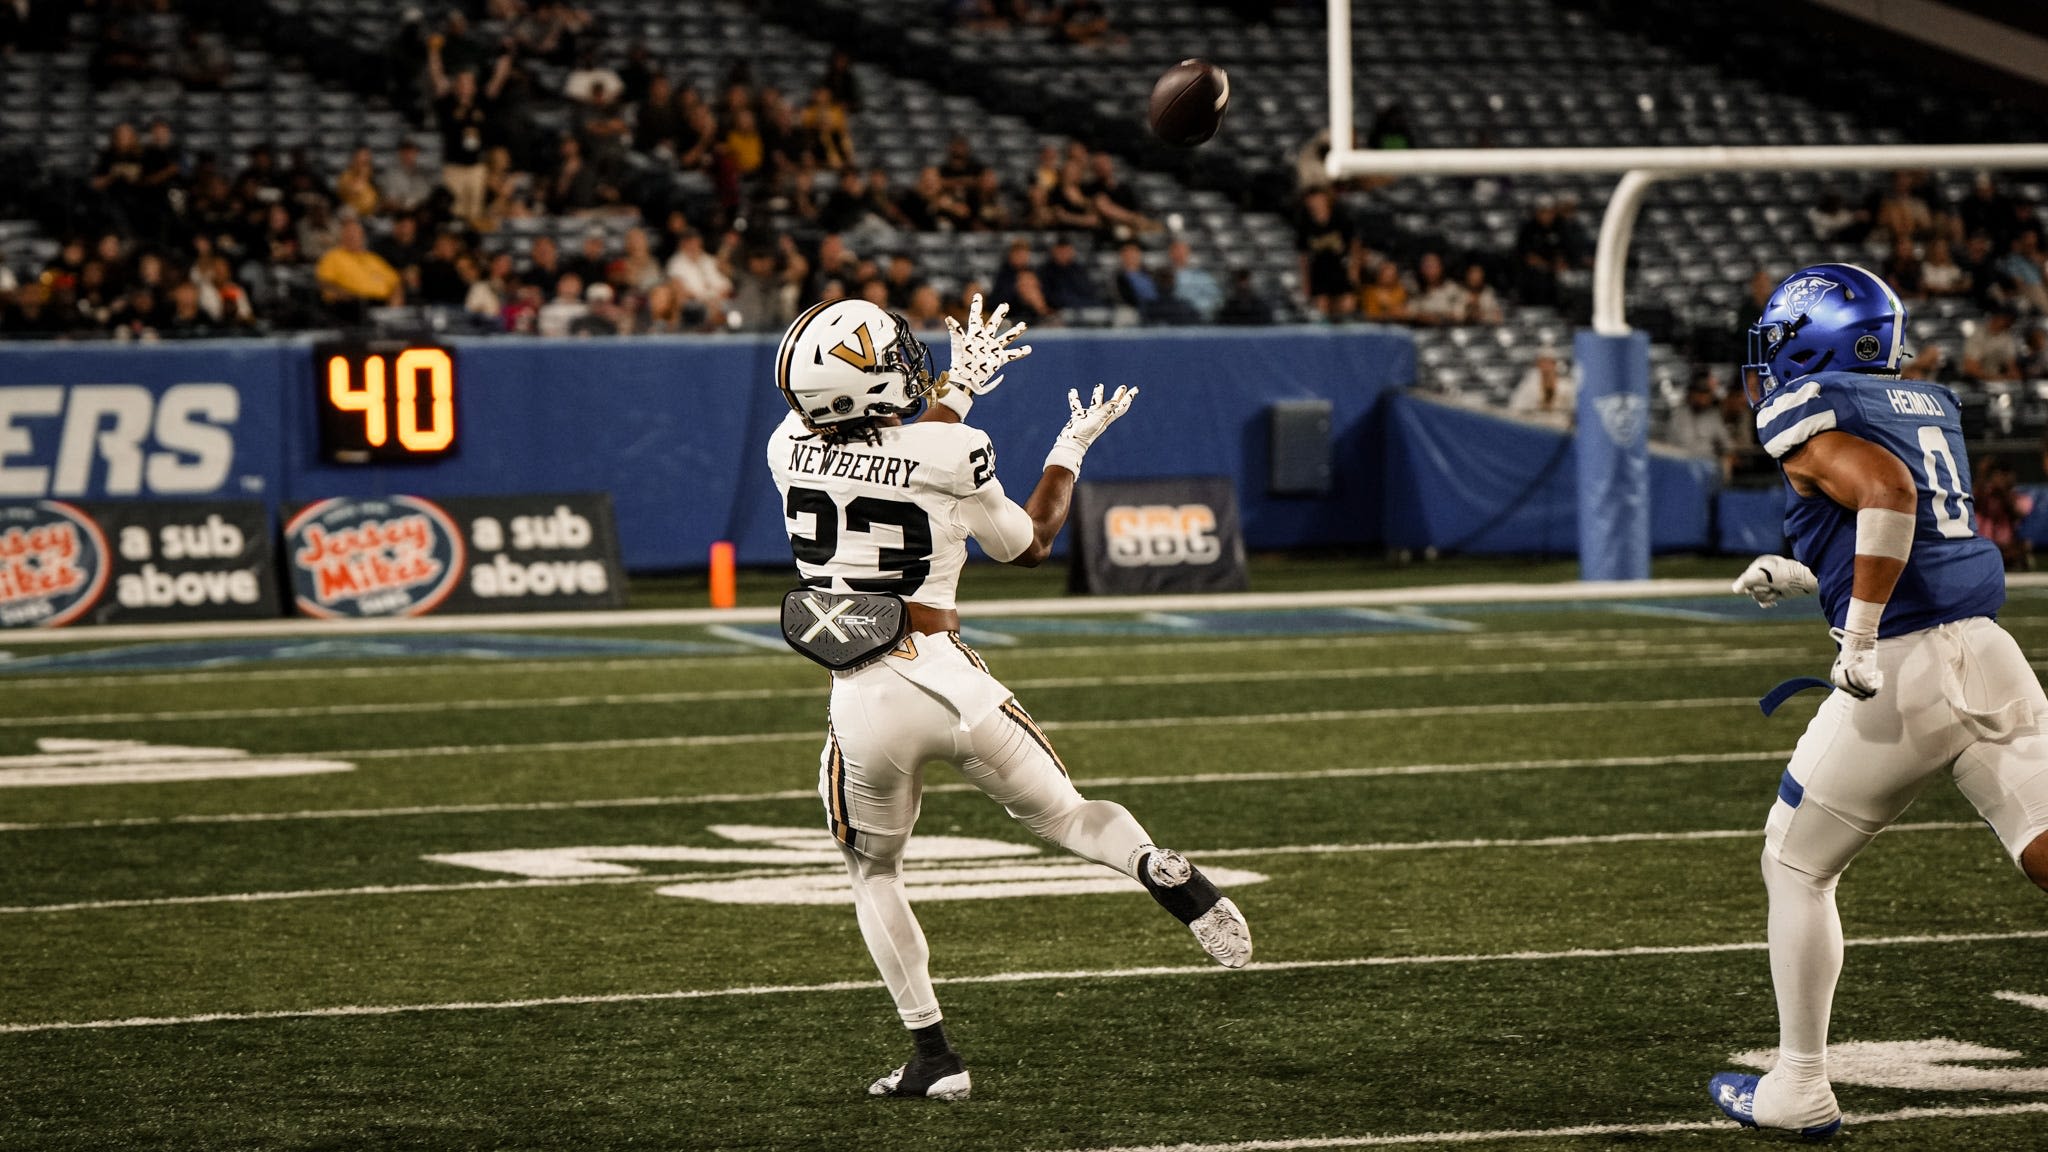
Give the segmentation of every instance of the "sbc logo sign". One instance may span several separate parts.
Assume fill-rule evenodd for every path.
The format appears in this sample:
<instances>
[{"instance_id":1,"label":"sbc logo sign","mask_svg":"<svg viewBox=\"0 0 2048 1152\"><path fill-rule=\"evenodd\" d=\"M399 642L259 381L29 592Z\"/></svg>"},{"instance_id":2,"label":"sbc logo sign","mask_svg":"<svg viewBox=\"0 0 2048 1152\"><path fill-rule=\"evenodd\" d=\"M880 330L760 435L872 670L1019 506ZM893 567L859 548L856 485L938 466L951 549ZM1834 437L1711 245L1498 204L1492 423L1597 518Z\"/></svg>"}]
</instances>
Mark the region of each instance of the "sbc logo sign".
<instances>
[{"instance_id":1,"label":"sbc logo sign","mask_svg":"<svg viewBox=\"0 0 2048 1152\"><path fill-rule=\"evenodd\" d=\"M1209 505L1198 502L1176 505L1114 505L1104 512L1106 554L1113 565L1125 568L1210 565L1220 560L1223 550L1216 536L1217 515Z\"/></svg>"}]
</instances>

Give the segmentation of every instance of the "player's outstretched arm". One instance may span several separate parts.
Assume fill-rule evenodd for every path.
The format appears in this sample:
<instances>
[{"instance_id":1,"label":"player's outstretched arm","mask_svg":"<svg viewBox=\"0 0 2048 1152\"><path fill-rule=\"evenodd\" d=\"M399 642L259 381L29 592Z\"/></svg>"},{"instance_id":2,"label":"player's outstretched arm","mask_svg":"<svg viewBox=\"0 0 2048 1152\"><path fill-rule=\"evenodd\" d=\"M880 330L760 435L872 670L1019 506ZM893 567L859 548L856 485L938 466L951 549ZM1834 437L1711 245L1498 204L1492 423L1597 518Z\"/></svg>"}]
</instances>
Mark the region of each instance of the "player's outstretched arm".
<instances>
[{"instance_id":1,"label":"player's outstretched arm","mask_svg":"<svg viewBox=\"0 0 2048 1152\"><path fill-rule=\"evenodd\" d=\"M1916 523L1918 489L1907 466L1889 450L1845 432L1829 431L1818 434L1782 463L1787 476L1803 494L1817 490L1839 505L1858 512L1851 597L1840 637L1841 647L1830 678L1839 687L1864 700L1874 696L1883 686L1873 651L1882 615L1910 555Z\"/></svg>"},{"instance_id":2,"label":"player's outstretched arm","mask_svg":"<svg viewBox=\"0 0 2048 1152\"><path fill-rule=\"evenodd\" d=\"M1096 386L1090 405L1082 406L1078 392L1070 390L1070 419L1056 439L1036 488L1021 508L1002 495L999 484L985 486L960 506L973 535L993 559L1025 567L1036 567L1048 557L1054 540L1069 516L1074 485L1087 449L1133 402L1139 391L1122 385L1105 401L1103 385Z\"/></svg>"}]
</instances>

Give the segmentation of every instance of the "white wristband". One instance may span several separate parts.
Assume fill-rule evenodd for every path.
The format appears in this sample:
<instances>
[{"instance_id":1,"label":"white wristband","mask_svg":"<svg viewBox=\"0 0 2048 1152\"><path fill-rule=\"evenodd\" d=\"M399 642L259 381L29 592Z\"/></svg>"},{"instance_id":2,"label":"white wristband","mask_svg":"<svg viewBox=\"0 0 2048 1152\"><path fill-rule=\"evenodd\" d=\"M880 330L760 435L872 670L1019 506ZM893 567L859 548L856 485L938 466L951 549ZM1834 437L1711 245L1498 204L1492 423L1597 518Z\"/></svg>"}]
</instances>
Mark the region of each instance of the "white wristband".
<instances>
[{"instance_id":1,"label":"white wristband","mask_svg":"<svg viewBox=\"0 0 2048 1152\"><path fill-rule=\"evenodd\" d=\"M1844 619L1844 632L1853 636L1874 638L1878 632L1880 622L1886 604L1851 598Z\"/></svg>"},{"instance_id":2,"label":"white wristband","mask_svg":"<svg viewBox=\"0 0 2048 1152\"><path fill-rule=\"evenodd\" d=\"M942 376L941 385L945 390L937 397L936 402L952 411L963 419L967 416L975 400L975 395L962 386L945 384Z\"/></svg>"},{"instance_id":3,"label":"white wristband","mask_svg":"<svg viewBox=\"0 0 2048 1152\"><path fill-rule=\"evenodd\" d=\"M1865 508L1858 511L1854 551L1856 555L1878 556L1905 561L1910 556L1917 520L1913 514L1882 508Z\"/></svg>"},{"instance_id":4,"label":"white wristband","mask_svg":"<svg viewBox=\"0 0 2048 1152\"><path fill-rule=\"evenodd\" d=\"M1058 439L1044 461L1044 468L1061 467L1066 468L1078 479L1085 450L1067 439Z\"/></svg>"}]
</instances>

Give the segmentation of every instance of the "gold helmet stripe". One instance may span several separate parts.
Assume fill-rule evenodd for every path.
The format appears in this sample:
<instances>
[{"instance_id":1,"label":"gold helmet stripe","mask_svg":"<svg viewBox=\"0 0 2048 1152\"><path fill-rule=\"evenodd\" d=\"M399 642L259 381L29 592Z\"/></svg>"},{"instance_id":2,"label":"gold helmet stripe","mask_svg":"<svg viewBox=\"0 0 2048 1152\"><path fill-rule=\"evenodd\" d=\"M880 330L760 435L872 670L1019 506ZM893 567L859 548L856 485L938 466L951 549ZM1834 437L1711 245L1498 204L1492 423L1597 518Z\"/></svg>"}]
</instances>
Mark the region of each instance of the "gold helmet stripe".
<instances>
[{"instance_id":1,"label":"gold helmet stripe","mask_svg":"<svg viewBox=\"0 0 2048 1152\"><path fill-rule=\"evenodd\" d=\"M791 407L808 423L809 418L795 396L788 380L796 348L800 342L803 332L814 319L834 302L826 301L814 305L796 319L787 333L779 353L775 373L777 386Z\"/></svg>"}]
</instances>

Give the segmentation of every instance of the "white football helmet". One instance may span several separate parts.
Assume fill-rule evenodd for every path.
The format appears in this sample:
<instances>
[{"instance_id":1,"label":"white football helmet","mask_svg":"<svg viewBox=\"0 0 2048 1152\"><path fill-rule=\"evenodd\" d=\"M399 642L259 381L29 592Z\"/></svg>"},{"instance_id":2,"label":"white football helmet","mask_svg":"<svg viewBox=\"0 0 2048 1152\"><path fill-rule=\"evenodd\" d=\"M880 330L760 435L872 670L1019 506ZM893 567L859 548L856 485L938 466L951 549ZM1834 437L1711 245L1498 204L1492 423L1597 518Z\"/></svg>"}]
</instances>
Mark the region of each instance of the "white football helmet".
<instances>
[{"instance_id":1,"label":"white football helmet","mask_svg":"<svg viewBox=\"0 0 2048 1152\"><path fill-rule=\"evenodd\" d=\"M913 336L905 319L862 299L846 299L812 306L797 318L781 340L776 359L776 383L791 407L812 431L878 416L914 416L934 389L930 350Z\"/></svg>"}]
</instances>

